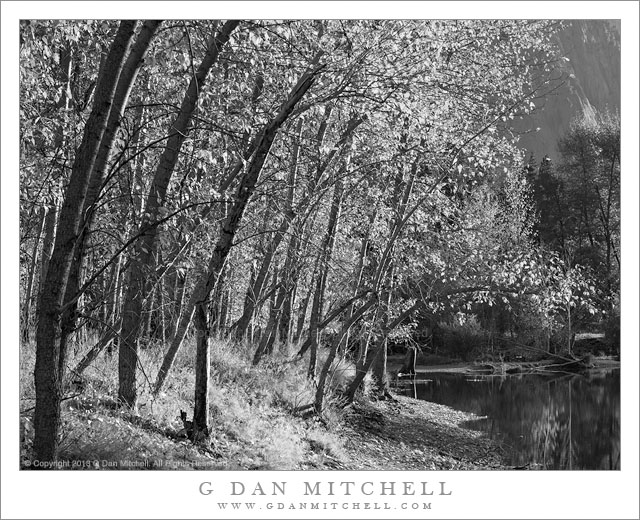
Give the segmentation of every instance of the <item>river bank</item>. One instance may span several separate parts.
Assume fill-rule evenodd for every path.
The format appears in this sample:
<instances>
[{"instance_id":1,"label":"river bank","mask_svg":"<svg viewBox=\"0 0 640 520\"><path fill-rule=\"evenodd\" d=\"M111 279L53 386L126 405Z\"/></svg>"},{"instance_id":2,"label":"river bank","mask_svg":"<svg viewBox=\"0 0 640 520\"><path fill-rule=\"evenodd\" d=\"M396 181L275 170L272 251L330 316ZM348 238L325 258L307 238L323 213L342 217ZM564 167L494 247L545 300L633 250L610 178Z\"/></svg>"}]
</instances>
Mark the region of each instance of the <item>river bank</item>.
<instances>
[{"instance_id":1,"label":"river bank","mask_svg":"<svg viewBox=\"0 0 640 520\"><path fill-rule=\"evenodd\" d=\"M501 465L509 468L544 469L619 469L620 381L620 361L602 356L589 362L588 367L578 365L575 370L563 360L540 360L535 362L505 363L460 363L418 367L415 377L406 376L393 379L393 386L398 391L423 400L482 415L485 419L462 423L461 427L484 431L503 448Z\"/></svg>"},{"instance_id":2,"label":"river bank","mask_svg":"<svg viewBox=\"0 0 640 520\"><path fill-rule=\"evenodd\" d=\"M63 401L62 417L64 437L60 451L61 459L76 469L206 469L229 470L475 470L512 469L515 463L507 461L506 448L475 428L482 418L441 404L394 395L392 399L377 401L362 397L344 410L331 398L322 419L300 412L313 402L314 387L294 364L252 365L250 356L235 345L220 342L212 352L212 369L216 376L212 388L211 437L208 445L194 445L188 438L180 417L180 410L189 410L193 380L192 354L185 349L164 392L157 397L142 392L137 412L119 409L114 401L117 385L117 367L114 360L107 357L99 359L96 366L87 371L83 391ZM479 374L483 371L518 368L522 372L545 369L540 362L530 363L452 363L417 367L419 382L422 374L440 372ZM26 384L22 389L21 460L25 469L31 458L33 388ZM33 369L33 354L24 351L24 382ZM87 460L105 461L104 466L87 468L72 463ZM619 361L595 358L597 366L618 367ZM389 357L390 373L400 368L402 357ZM347 382L353 375L348 366L343 372L335 372ZM125 459L135 461L137 466L124 466L117 462Z\"/></svg>"},{"instance_id":3,"label":"river bank","mask_svg":"<svg viewBox=\"0 0 640 520\"><path fill-rule=\"evenodd\" d=\"M338 469L351 470L487 470L512 469L505 464L501 447L482 433L466 427L480 418L472 414L458 411L446 406L396 395L392 400L388 400L356 405L348 412L340 432L346 454Z\"/></svg>"},{"instance_id":4,"label":"river bank","mask_svg":"<svg viewBox=\"0 0 640 520\"><path fill-rule=\"evenodd\" d=\"M210 440L206 443L192 444L179 413L192 408L191 393L194 383L193 344L189 341L178 359L164 392L157 396L142 390L137 410L120 409L115 400L117 389L117 360L104 355L84 374L84 386L64 399L62 407L62 437L59 469L96 470L198 470L395 470L494 469L503 468L500 448L483 434L463 427L479 418L441 405L396 395L393 400L373 401L361 396L352 406L342 408L334 396L321 418L301 412L313 399L315 389L303 372L293 364L277 363L253 366L250 355L231 343L217 342L212 350L212 371L215 375L210 389L212 402ZM24 383L21 387L21 468L36 469L33 462L33 386ZM28 344L22 351L22 381L30 381L35 358L32 346ZM347 366L344 372L336 372L335 382L342 376L347 382L354 372ZM153 360L143 358L147 367L154 373Z\"/></svg>"}]
</instances>

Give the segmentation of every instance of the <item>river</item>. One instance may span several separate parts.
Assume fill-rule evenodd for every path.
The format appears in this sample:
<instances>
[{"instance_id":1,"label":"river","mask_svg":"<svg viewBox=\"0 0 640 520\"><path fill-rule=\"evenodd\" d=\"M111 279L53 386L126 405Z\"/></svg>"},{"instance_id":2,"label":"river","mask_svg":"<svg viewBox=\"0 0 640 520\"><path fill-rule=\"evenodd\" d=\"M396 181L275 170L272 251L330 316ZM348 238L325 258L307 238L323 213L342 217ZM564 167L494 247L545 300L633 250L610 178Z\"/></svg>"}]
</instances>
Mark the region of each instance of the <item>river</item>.
<instances>
[{"instance_id":1,"label":"river","mask_svg":"<svg viewBox=\"0 0 640 520\"><path fill-rule=\"evenodd\" d=\"M455 409L474 413L482 418L461 425L468 428L483 431L503 446L509 465L534 469L573 470L620 470L620 370L608 370L579 375L572 374L556 375L525 374L501 376L475 375L456 373L418 373L414 381L405 380L399 384L398 391L413 397L449 406Z\"/></svg>"}]
</instances>

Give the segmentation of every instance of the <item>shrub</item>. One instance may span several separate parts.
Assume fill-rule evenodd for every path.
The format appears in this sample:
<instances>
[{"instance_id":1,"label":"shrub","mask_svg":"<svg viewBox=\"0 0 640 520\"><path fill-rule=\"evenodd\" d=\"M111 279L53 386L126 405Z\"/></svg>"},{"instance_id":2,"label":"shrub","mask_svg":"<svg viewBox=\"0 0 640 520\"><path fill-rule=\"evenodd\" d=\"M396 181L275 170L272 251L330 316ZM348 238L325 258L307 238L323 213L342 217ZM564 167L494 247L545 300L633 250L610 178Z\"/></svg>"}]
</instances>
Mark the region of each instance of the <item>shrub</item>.
<instances>
[{"instance_id":1,"label":"shrub","mask_svg":"<svg viewBox=\"0 0 640 520\"><path fill-rule=\"evenodd\" d=\"M435 340L439 348L439 354L446 354L454 357L458 357L466 361L471 360L482 351L488 340L488 332L483 330L476 316L459 313L448 322L443 322L438 325L438 335Z\"/></svg>"}]
</instances>

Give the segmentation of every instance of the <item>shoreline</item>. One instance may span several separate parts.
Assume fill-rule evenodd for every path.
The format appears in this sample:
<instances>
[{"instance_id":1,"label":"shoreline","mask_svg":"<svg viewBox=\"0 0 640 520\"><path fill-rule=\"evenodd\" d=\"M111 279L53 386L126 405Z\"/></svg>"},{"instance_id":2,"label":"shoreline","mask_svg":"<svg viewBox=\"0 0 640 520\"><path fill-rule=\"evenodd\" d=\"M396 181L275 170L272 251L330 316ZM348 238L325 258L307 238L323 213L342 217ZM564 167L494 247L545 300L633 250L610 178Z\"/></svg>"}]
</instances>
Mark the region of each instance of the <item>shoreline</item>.
<instances>
[{"instance_id":1,"label":"shoreline","mask_svg":"<svg viewBox=\"0 0 640 520\"><path fill-rule=\"evenodd\" d=\"M66 438L61 454L67 469L137 469L117 462L127 453L131 459L145 464L138 469L163 470L195 469L236 470L363 470L398 471L458 470L501 470L526 469L512 466L506 446L473 427L478 421L487 418L442 405L397 394L392 389L392 398L378 401L361 398L326 421L301 415L266 393L272 384L249 392L245 380L235 383L225 381L215 390L222 399L212 421L211 440L206 446L191 443L182 423L175 416L180 408L188 406L173 389L151 408L144 401L139 412L131 414L118 409L111 394L102 387L93 387L65 402L63 413ZM505 377L512 374L489 371L507 364L458 363L418 367L418 375L441 373ZM24 470L29 468L33 432L32 413L24 409L21 420L21 463ZM619 361L599 359L602 370L620 367ZM87 460L99 460L106 462L99 468L86 465ZM517 364L521 367L541 367L540 362ZM531 374L552 375L549 370L532 370ZM390 358L389 369L400 366L397 359ZM192 381L177 378L182 386ZM216 351L222 359L227 359L222 351ZM254 369L247 368L247 380ZM152 462L158 460L167 462L159 465ZM527 374L522 370L515 377Z\"/></svg>"},{"instance_id":2,"label":"shoreline","mask_svg":"<svg viewBox=\"0 0 640 520\"><path fill-rule=\"evenodd\" d=\"M456 410L450 407L395 394L391 400L355 404L349 413L339 433L345 438L344 449L345 453L344 462L336 469L351 470L395 470L414 471L437 470L502 470L513 469L506 464L504 449L484 433L468 427L481 418L473 414Z\"/></svg>"},{"instance_id":3,"label":"shoreline","mask_svg":"<svg viewBox=\"0 0 640 520\"><path fill-rule=\"evenodd\" d=\"M543 360L539 361L503 362L484 361L462 362L457 362L435 365L416 365L416 373L447 373L470 374L499 374L503 367L506 375L518 374L535 373L539 374L552 373L546 368L552 368L553 364L558 362L551 360ZM621 369L621 362L610 358L594 358L592 367L585 369L584 373L591 371L617 369ZM404 358L399 356L390 356L388 362L388 372L392 378L402 366Z\"/></svg>"}]
</instances>

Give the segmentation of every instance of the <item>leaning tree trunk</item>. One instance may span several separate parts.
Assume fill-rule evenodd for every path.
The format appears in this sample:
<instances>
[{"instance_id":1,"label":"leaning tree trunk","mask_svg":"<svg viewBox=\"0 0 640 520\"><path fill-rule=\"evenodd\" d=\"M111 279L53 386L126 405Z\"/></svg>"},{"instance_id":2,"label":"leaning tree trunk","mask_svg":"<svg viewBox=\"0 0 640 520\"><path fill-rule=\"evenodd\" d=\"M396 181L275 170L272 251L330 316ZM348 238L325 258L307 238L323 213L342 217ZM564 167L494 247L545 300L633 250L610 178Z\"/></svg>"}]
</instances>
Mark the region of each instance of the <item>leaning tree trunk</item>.
<instances>
[{"instance_id":1,"label":"leaning tree trunk","mask_svg":"<svg viewBox=\"0 0 640 520\"><path fill-rule=\"evenodd\" d=\"M365 262L370 245L370 235L377 213L378 212L372 211L369 217L369 227L365 235L362 240L359 252L357 265L354 274L353 294L356 295L362 286L363 282ZM347 319L354 313L354 308L352 304L347 311ZM347 337L345 342L348 348L350 342L349 333L347 333ZM356 358L356 364L361 363L360 352Z\"/></svg>"},{"instance_id":2,"label":"leaning tree trunk","mask_svg":"<svg viewBox=\"0 0 640 520\"><path fill-rule=\"evenodd\" d=\"M75 376L80 376L88 368L104 349L109 347L110 343L117 337L119 325L117 322L116 324L110 325L108 327L103 333L99 341L85 354L81 360L72 371Z\"/></svg>"},{"instance_id":3,"label":"leaning tree trunk","mask_svg":"<svg viewBox=\"0 0 640 520\"><path fill-rule=\"evenodd\" d=\"M319 265L318 274L315 285L315 289L313 293L313 297L309 325L308 346L309 354L309 362L306 376L310 379L315 379L317 366L317 354L320 332L318 327L319 315L321 311L321 299L323 292L324 285L323 281L324 277L324 266L320 260ZM322 255L322 248L319 253Z\"/></svg>"},{"instance_id":4,"label":"leaning tree trunk","mask_svg":"<svg viewBox=\"0 0 640 520\"><path fill-rule=\"evenodd\" d=\"M82 211L102 138L105 131L117 84L134 32L136 21L122 21L100 75L96 90L94 106L85 127L82 141L75 158L60 213L56 239L40 296L38 323L36 334L36 352L35 377L36 401L34 417L34 450L36 458L42 462L55 460L57 456L58 433L60 424L60 404L62 397L62 375L57 367L64 366L65 350L66 346L62 336L61 310L70 272L73 267L74 247L81 231Z\"/></svg>"},{"instance_id":5,"label":"leaning tree trunk","mask_svg":"<svg viewBox=\"0 0 640 520\"><path fill-rule=\"evenodd\" d=\"M310 358L307 376L312 379L316 376L317 353L319 341L319 332L318 327L319 317L322 311L324 296L335 239L338 221L339 220L344 190L343 182L341 176L347 170L349 161L348 155L343 166L339 172L334 189L334 193L327 226L327 230L320 251L321 257L319 275L314 296L310 325L309 337L311 341L310 348Z\"/></svg>"},{"instance_id":6,"label":"leaning tree trunk","mask_svg":"<svg viewBox=\"0 0 640 520\"><path fill-rule=\"evenodd\" d=\"M206 321L206 308L209 295L214 287L220 280L220 276L245 209L254 190L259 176L279 129L289 116L298 102L314 82L315 72L305 74L294 88L289 98L275 119L267 125L252 161L245 176L241 179L234 206L223 226L221 234L209 264L207 276L196 290L199 298L195 301L197 321L196 326L198 336L194 418L194 439L209 436L208 419L208 397L210 361L209 333ZM196 419L199 423L196 430Z\"/></svg>"},{"instance_id":7,"label":"leaning tree trunk","mask_svg":"<svg viewBox=\"0 0 640 520\"><path fill-rule=\"evenodd\" d=\"M292 311L292 307L298 282L299 266L298 259L300 240L300 234L302 229L302 225L298 225L293 231L287 251L285 262L284 270L277 300L280 302L279 307L280 314L275 334L277 339L287 345L290 343L290 335Z\"/></svg>"},{"instance_id":8,"label":"leaning tree trunk","mask_svg":"<svg viewBox=\"0 0 640 520\"><path fill-rule=\"evenodd\" d=\"M350 384L346 392L346 403L352 403L359 388L368 372L386 347L386 341L389 334L392 331L419 308L423 303L419 301L404 312L384 328L374 347L370 352L366 361L362 366L357 369L355 378Z\"/></svg>"},{"instance_id":9,"label":"leaning tree trunk","mask_svg":"<svg viewBox=\"0 0 640 520\"><path fill-rule=\"evenodd\" d=\"M313 288L309 287L305 296L300 303L297 312L298 313L295 333L293 337L293 342L296 343L298 342L304 330L304 323L306 318L308 306L310 300L313 293Z\"/></svg>"},{"instance_id":10,"label":"leaning tree trunk","mask_svg":"<svg viewBox=\"0 0 640 520\"><path fill-rule=\"evenodd\" d=\"M296 231L293 236L288 249L283 278L283 284L280 290L282 294L282 306L280 319L278 324L277 337L279 341L283 342L287 345L289 345L291 338L292 309L296 294L298 279L298 267L295 256L298 252L299 246L299 239Z\"/></svg>"},{"instance_id":11,"label":"leaning tree trunk","mask_svg":"<svg viewBox=\"0 0 640 520\"><path fill-rule=\"evenodd\" d=\"M145 207L145 214L139 230L143 233L136 245L131 264L130 281L124 301L122 335L119 351L119 380L118 399L120 403L130 407L135 407L137 399L136 372L138 360L138 340L144 300L151 290L151 281L148 273L152 267L157 238L158 228L154 223L159 218L166 196L169 183L180 156L180 150L187 136L189 124L197 106L198 99L210 70L218 60L221 52L239 21L227 21L216 35L209 40L206 55L191 80L177 116L170 129L170 135L159 161Z\"/></svg>"},{"instance_id":12,"label":"leaning tree trunk","mask_svg":"<svg viewBox=\"0 0 640 520\"><path fill-rule=\"evenodd\" d=\"M297 104L314 82L322 67L318 67L305 73L293 88L277 115L265 125L256 142L256 150L248 166L245 174L241 177L233 205L227 217L223 223L220 236L210 259L207 271L200 276L175 335L158 374L154 390L155 395L159 393L171 368L197 305L206 305L210 293L218 281L220 274L233 243L234 238L249 200L253 193L259 176L278 131L291 114ZM201 348L209 349L209 341L201 343ZM201 354L200 359L208 357ZM207 374L210 367L206 367ZM320 57L320 53L314 61Z\"/></svg>"},{"instance_id":13,"label":"leaning tree trunk","mask_svg":"<svg viewBox=\"0 0 640 520\"><path fill-rule=\"evenodd\" d=\"M372 292L367 290L363 290L337 307L324 318L318 325L318 330L320 331L327 327L334 320L347 309L353 305L357 301L366 296L370 296ZM296 355L297 360L298 359L302 358L311 345L311 339L309 337L302 345Z\"/></svg>"},{"instance_id":14,"label":"leaning tree trunk","mask_svg":"<svg viewBox=\"0 0 640 520\"><path fill-rule=\"evenodd\" d=\"M364 316L364 315L377 301L375 297L372 297L347 320L344 323L339 333L334 339L330 350L319 377L315 397L314 408L317 414L322 414L325 393L326 381L337 353L340 344L346 335L350 327Z\"/></svg>"}]
</instances>

